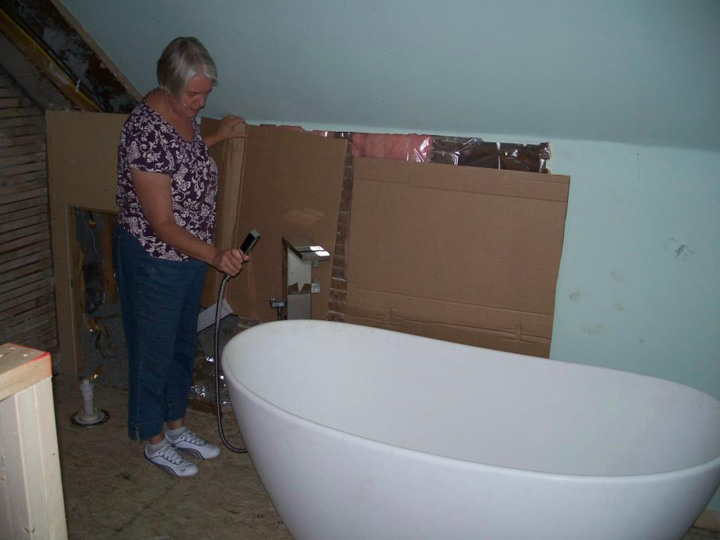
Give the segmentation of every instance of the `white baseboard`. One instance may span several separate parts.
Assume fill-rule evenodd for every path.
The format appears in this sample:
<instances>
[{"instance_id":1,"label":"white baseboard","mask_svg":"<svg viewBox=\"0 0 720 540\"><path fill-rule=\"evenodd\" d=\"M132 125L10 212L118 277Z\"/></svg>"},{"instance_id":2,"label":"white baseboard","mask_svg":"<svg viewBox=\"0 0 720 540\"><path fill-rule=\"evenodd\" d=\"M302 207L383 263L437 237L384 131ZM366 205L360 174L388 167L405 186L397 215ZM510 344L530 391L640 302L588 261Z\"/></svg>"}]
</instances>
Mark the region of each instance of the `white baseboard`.
<instances>
[{"instance_id":1,"label":"white baseboard","mask_svg":"<svg viewBox=\"0 0 720 540\"><path fill-rule=\"evenodd\" d=\"M720 532L720 511L705 509L693 526L709 530Z\"/></svg>"}]
</instances>

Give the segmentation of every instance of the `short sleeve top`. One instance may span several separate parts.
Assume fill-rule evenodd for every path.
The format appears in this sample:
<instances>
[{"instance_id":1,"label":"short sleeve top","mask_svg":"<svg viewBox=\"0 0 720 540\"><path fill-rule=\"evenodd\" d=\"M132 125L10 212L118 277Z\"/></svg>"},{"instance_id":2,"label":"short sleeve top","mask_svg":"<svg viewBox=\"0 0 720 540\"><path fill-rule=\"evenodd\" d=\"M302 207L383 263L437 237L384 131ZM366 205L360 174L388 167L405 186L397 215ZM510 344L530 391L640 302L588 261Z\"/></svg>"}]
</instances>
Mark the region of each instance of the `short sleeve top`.
<instances>
[{"instance_id":1,"label":"short sleeve top","mask_svg":"<svg viewBox=\"0 0 720 540\"><path fill-rule=\"evenodd\" d=\"M190 258L158 238L144 215L131 178L131 169L168 175L171 179L172 210L177 224L201 240L209 244L213 242L215 226L218 182L218 170L214 161L209 155L207 146L201 136L197 123L193 122L193 137L191 141L184 140L173 126L143 100L134 109L124 124L119 140L118 151L116 202L119 208L117 223L136 238L149 254L156 258L177 261L189 260Z\"/></svg>"}]
</instances>

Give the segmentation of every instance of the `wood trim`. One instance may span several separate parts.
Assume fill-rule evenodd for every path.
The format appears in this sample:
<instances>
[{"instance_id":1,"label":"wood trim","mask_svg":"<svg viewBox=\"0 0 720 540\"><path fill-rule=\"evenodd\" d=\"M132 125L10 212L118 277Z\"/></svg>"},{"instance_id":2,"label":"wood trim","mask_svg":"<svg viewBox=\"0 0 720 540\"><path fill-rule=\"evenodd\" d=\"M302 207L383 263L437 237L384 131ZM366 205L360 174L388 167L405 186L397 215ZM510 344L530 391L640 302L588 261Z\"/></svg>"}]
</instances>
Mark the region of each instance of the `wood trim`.
<instances>
[{"instance_id":1,"label":"wood trim","mask_svg":"<svg viewBox=\"0 0 720 540\"><path fill-rule=\"evenodd\" d=\"M51 359L48 353L8 343L0 346L0 454L4 457L3 477L0 483L0 538L24 538L29 536L54 540L67 540L67 528L61 478L51 382Z\"/></svg>"},{"instance_id":2,"label":"wood trim","mask_svg":"<svg viewBox=\"0 0 720 540\"><path fill-rule=\"evenodd\" d=\"M50 354L45 352L10 343L0 345L0 401L18 393L51 376Z\"/></svg>"}]
</instances>

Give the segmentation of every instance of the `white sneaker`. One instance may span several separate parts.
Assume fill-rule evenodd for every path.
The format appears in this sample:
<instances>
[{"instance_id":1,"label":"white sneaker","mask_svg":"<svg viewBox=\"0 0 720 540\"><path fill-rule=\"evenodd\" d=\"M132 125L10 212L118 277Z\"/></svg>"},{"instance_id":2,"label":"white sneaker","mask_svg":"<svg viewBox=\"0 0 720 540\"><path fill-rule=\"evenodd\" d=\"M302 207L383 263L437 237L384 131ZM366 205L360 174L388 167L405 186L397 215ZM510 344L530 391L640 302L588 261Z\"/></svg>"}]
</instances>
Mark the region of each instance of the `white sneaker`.
<instances>
[{"instance_id":1,"label":"white sneaker","mask_svg":"<svg viewBox=\"0 0 720 540\"><path fill-rule=\"evenodd\" d=\"M144 450L144 456L146 460L152 464L157 466L174 476L181 477L188 477L197 474L199 467L179 454L171 444L167 444L154 454L148 454L147 445Z\"/></svg>"},{"instance_id":2,"label":"white sneaker","mask_svg":"<svg viewBox=\"0 0 720 540\"><path fill-rule=\"evenodd\" d=\"M183 433L178 436L177 439L172 439L169 434L166 434L166 440L176 449L190 454L197 458L204 459L209 459L217 457L220 453L219 447L205 440L187 428Z\"/></svg>"}]
</instances>

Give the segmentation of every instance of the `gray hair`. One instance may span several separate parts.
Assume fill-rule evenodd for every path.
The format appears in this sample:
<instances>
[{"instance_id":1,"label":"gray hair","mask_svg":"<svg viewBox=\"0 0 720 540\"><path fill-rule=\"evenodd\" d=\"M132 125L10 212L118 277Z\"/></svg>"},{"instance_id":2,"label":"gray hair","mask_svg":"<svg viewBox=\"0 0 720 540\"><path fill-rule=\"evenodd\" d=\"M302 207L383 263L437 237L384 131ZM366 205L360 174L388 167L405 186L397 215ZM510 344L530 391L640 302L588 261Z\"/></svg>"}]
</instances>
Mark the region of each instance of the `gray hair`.
<instances>
[{"instance_id":1,"label":"gray hair","mask_svg":"<svg viewBox=\"0 0 720 540\"><path fill-rule=\"evenodd\" d=\"M166 47L157 63L157 76L159 87L177 97L183 92L189 80L197 74L202 73L212 82L213 86L217 84L218 75L216 66L212 58L200 41L193 37L177 37Z\"/></svg>"}]
</instances>

